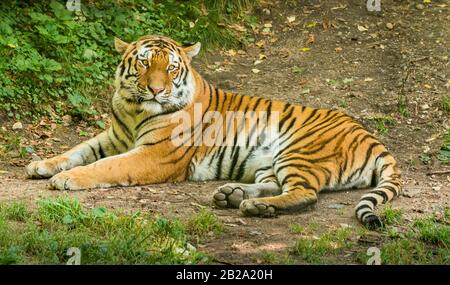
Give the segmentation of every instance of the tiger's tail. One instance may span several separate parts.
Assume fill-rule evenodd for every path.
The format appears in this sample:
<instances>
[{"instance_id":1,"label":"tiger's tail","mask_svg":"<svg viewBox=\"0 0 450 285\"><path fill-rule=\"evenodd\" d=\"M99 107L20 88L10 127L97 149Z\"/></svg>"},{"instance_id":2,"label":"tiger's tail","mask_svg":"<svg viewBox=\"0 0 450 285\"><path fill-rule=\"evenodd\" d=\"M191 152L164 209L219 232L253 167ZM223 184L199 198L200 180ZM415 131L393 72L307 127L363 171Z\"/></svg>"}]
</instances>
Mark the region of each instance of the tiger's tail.
<instances>
[{"instance_id":1,"label":"tiger's tail","mask_svg":"<svg viewBox=\"0 0 450 285\"><path fill-rule=\"evenodd\" d=\"M370 229L376 229L384 226L380 218L373 212L376 206L381 203L386 203L402 192L401 181L401 176L400 171L394 158L389 152L385 151L380 153L375 160L375 172L377 180L377 185L372 191L362 196L355 209L356 218L366 227Z\"/></svg>"}]
</instances>

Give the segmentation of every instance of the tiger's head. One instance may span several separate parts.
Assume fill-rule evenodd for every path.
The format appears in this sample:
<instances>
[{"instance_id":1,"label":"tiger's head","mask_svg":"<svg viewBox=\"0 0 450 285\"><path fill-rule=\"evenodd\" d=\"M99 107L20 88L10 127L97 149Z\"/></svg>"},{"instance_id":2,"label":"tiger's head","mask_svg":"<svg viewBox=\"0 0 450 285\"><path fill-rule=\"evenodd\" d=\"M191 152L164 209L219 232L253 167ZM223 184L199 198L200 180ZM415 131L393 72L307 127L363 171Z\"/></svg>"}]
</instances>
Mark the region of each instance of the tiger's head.
<instances>
[{"instance_id":1,"label":"tiger's head","mask_svg":"<svg viewBox=\"0 0 450 285\"><path fill-rule=\"evenodd\" d=\"M115 82L117 95L129 105L132 105L138 109L147 111L153 114L176 111L181 109L193 102L195 87L195 82L190 64L193 57L197 55L201 47L200 42L190 46L182 46L173 40L169 38L161 36L145 36L132 43L127 43L115 37L115 47L118 52L122 54L122 59L117 69Z\"/></svg>"}]
</instances>

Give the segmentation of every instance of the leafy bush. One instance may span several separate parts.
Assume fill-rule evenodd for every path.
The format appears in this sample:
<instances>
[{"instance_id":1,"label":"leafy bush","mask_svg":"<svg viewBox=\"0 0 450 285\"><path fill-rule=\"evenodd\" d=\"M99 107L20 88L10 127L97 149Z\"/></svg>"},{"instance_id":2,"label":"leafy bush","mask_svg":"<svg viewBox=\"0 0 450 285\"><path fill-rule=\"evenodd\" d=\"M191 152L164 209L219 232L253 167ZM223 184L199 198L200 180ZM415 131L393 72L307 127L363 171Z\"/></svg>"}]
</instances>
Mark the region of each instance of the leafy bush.
<instances>
[{"instance_id":1,"label":"leafy bush","mask_svg":"<svg viewBox=\"0 0 450 285\"><path fill-rule=\"evenodd\" d=\"M227 22L244 20L242 11L253 1L223 1L201 0L175 1L127 0L103 1L81 0L81 11L69 11L64 0L41 1L6 1L0 2L0 71L3 76L0 77L0 113L6 113L9 118L32 117L37 118L43 114L57 117L66 113L82 117L91 115L96 112L92 104L96 97L108 97L112 91L110 87L115 67L120 59L113 47L114 35L129 42L147 34L161 34L172 37L182 43L200 41L207 46L237 44L237 39L230 29L223 28Z\"/></svg>"}]
</instances>

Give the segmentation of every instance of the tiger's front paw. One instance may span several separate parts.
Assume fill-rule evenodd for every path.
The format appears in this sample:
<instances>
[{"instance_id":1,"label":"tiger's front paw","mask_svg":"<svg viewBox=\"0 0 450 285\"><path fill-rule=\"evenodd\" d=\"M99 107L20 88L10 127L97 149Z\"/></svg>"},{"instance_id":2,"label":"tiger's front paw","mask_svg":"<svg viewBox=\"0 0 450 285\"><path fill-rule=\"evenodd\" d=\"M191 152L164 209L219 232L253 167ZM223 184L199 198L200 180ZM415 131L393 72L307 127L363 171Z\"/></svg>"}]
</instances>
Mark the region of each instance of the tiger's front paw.
<instances>
[{"instance_id":1,"label":"tiger's front paw","mask_svg":"<svg viewBox=\"0 0 450 285\"><path fill-rule=\"evenodd\" d=\"M67 171L61 172L53 176L49 181L49 188L57 190L81 190L85 189L96 188L97 186L89 177L89 175L83 174L83 171L76 171L79 169L75 169Z\"/></svg>"},{"instance_id":2,"label":"tiger's front paw","mask_svg":"<svg viewBox=\"0 0 450 285\"><path fill-rule=\"evenodd\" d=\"M239 207L242 213L246 215L252 216L273 217L274 217L276 212L275 207L267 203L263 202L256 198L257 199L253 199L243 200Z\"/></svg>"},{"instance_id":3,"label":"tiger's front paw","mask_svg":"<svg viewBox=\"0 0 450 285\"><path fill-rule=\"evenodd\" d=\"M39 161L33 161L25 167L26 173L28 178L48 178L66 169L67 163L65 158L61 157L57 157L53 158Z\"/></svg>"}]
</instances>

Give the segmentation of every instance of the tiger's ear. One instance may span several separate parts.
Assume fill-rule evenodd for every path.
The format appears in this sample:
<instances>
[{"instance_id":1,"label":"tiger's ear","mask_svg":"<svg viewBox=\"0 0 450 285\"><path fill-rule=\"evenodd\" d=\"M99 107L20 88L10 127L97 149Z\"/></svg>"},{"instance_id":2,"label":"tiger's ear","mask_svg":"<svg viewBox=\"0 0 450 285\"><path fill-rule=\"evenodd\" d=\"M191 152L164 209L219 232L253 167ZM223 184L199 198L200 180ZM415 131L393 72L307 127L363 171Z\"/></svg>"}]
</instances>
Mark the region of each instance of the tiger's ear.
<instances>
[{"instance_id":1,"label":"tiger's ear","mask_svg":"<svg viewBox=\"0 0 450 285\"><path fill-rule=\"evenodd\" d=\"M202 43L198 42L194 44L189 46L183 46L183 50L184 50L189 59L190 60L198 54L201 48L201 44Z\"/></svg>"},{"instance_id":2,"label":"tiger's ear","mask_svg":"<svg viewBox=\"0 0 450 285\"><path fill-rule=\"evenodd\" d=\"M116 37L115 36L114 41L115 49L121 54L122 54L126 51L129 46L129 44Z\"/></svg>"}]
</instances>

